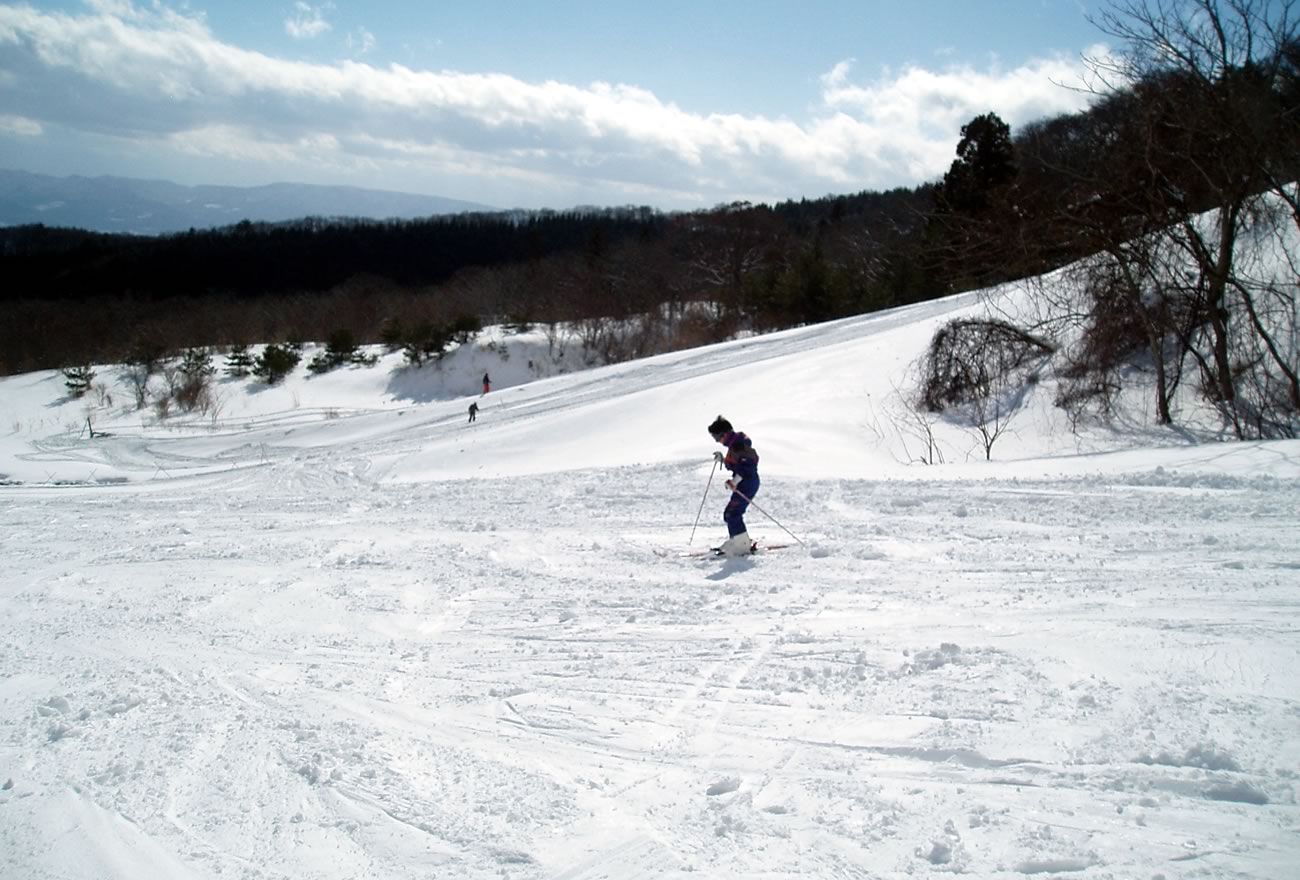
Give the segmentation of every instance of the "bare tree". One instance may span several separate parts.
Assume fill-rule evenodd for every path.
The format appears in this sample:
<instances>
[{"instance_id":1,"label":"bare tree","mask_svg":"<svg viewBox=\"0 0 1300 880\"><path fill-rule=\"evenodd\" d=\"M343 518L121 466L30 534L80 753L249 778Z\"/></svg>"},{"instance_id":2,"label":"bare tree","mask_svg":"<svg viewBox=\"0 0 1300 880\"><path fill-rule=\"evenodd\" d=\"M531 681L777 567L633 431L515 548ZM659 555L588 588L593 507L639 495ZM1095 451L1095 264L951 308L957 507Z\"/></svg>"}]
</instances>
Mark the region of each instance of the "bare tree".
<instances>
[{"instance_id":1,"label":"bare tree","mask_svg":"<svg viewBox=\"0 0 1300 880\"><path fill-rule=\"evenodd\" d=\"M739 321L746 310L746 288L748 280L772 265L783 248L780 225L767 206L754 206L746 201L717 207L713 212L688 215L681 221L686 227L684 234L691 280L700 297L710 299L718 309L717 319L722 323Z\"/></svg>"},{"instance_id":2,"label":"bare tree","mask_svg":"<svg viewBox=\"0 0 1300 880\"><path fill-rule=\"evenodd\" d=\"M945 458L935 433L936 417L917 407L908 407L903 416L892 419L893 425L901 440L908 462L933 465L944 463ZM921 452L913 455L909 438L919 442L922 448Z\"/></svg>"},{"instance_id":3,"label":"bare tree","mask_svg":"<svg viewBox=\"0 0 1300 880\"><path fill-rule=\"evenodd\" d=\"M1056 350L1055 344L1032 335L1003 321L959 319L947 323L936 332L924 358L919 399L921 407L930 412L952 413L957 420L977 432L987 460L994 445L1006 432L1012 419L1023 403L1026 392L1037 381L1038 373Z\"/></svg>"},{"instance_id":4,"label":"bare tree","mask_svg":"<svg viewBox=\"0 0 1300 880\"><path fill-rule=\"evenodd\" d=\"M1177 335L1202 373L1202 386L1238 436L1267 436L1293 421L1300 393L1242 395L1243 389L1274 389L1277 383L1263 373L1281 372L1284 387L1294 385L1295 359L1276 340L1295 335L1296 311L1270 307L1277 300L1294 303L1294 286L1243 279L1239 264L1247 242L1257 242L1277 226L1278 212L1269 210L1268 199L1295 195L1283 182L1300 169L1300 141L1296 140L1295 104L1287 104L1286 90L1295 74L1294 0L1190 0L1178 4L1155 0L1133 0L1110 6L1094 23L1126 46L1122 54L1092 63L1101 80L1135 83L1123 164L1141 197L1141 232L1162 236L1164 288L1181 306L1170 313L1190 317L1181 327L1155 321L1151 341L1161 332ZM1293 415L1265 416L1259 408L1274 408L1281 402ZM1109 250L1123 269L1134 268L1119 252L1114 242ZM1168 419L1167 388L1162 392L1161 420ZM1141 306L1145 300L1129 296L1129 306ZM1143 290L1127 280L1129 291Z\"/></svg>"}]
</instances>

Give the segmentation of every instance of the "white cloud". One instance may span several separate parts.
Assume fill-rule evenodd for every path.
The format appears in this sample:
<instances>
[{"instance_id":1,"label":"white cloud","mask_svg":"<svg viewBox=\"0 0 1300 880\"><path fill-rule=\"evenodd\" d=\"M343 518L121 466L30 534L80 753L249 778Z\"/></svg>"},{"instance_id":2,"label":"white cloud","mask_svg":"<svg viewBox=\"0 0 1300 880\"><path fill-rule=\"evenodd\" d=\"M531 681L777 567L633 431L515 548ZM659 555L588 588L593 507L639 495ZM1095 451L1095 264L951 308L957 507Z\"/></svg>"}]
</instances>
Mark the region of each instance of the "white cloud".
<instances>
[{"instance_id":1,"label":"white cloud","mask_svg":"<svg viewBox=\"0 0 1300 880\"><path fill-rule=\"evenodd\" d=\"M6 115L0 114L0 134L5 134L26 137L36 137L44 134L44 128L39 122L22 116Z\"/></svg>"},{"instance_id":2,"label":"white cloud","mask_svg":"<svg viewBox=\"0 0 1300 880\"><path fill-rule=\"evenodd\" d=\"M418 70L394 64L383 68L354 60L319 65L283 59L225 44L212 34L203 19L154 6L145 11L121 0L97 0L95 14L72 16L43 13L28 7L0 6L0 48L23 79L8 95L33 94L28 106L7 108L30 119L81 127L121 137L148 139L184 151L294 167L385 167L394 175L419 158L424 172L499 186L503 180L528 181L531 193L583 187L608 203L659 192L661 205L708 205L738 197L771 199L911 185L939 177L951 161L961 124L992 110L1012 125L1085 107L1088 97L1056 84L1078 82L1084 69L1080 61L1050 57L1007 70L954 67L936 70L913 66L857 82L851 60L837 64L821 78L821 100L804 119L725 113L694 114L634 84L527 82L505 74ZM297 21L322 21L321 8L299 3ZM373 40L364 29L347 41L364 50ZM89 115L86 106L97 102L116 111Z\"/></svg>"},{"instance_id":3,"label":"white cloud","mask_svg":"<svg viewBox=\"0 0 1300 880\"><path fill-rule=\"evenodd\" d=\"M934 71L912 65L895 74L890 73L866 85L853 85L848 80L848 70L842 63L823 79L825 106L853 114L865 123L897 131L900 126L910 132L936 128L953 132L975 115L994 110L1012 127L1052 114L1080 111L1087 105L1088 97L1063 85L1080 86L1084 70L1079 61L1057 57L1037 60L1010 70L978 70L965 65Z\"/></svg>"},{"instance_id":4,"label":"white cloud","mask_svg":"<svg viewBox=\"0 0 1300 880\"><path fill-rule=\"evenodd\" d=\"M346 38L346 45L349 50L357 54L366 54L374 49L376 45L376 39L373 34L368 31L364 28L358 28L357 30L348 34Z\"/></svg>"},{"instance_id":5,"label":"white cloud","mask_svg":"<svg viewBox=\"0 0 1300 880\"><path fill-rule=\"evenodd\" d=\"M308 160L315 162L336 162L343 157L338 138L329 133L305 132L290 141L279 141L259 136L256 132L238 126L214 125L176 132L168 137L169 143L179 151L190 155L270 164Z\"/></svg>"},{"instance_id":6,"label":"white cloud","mask_svg":"<svg viewBox=\"0 0 1300 880\"><path fill-rule=\"evenodd\" d=\"M324 11L333 8L328 3L324 6L314 6L299 0L294 5L293 15L284 22L285 31L290 36L296 39L314 39L329 31L332 27L324 18Z\"/></svg>"}]
</instances>

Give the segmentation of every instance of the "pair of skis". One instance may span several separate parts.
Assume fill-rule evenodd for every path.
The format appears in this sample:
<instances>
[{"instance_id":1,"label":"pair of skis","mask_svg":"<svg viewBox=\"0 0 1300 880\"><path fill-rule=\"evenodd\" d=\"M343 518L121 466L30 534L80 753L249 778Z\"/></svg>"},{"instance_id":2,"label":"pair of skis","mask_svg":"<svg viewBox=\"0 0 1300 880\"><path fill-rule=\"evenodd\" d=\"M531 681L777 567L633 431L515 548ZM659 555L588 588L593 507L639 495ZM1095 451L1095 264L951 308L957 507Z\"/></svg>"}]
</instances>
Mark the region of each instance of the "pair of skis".
<instances>
[{"instance_id":1,"label":"pair of skis","mask_svg":"<svg viewBox=\"0 0 1300 880\"><path fill-rule=\"evenodd\" d=\"M755 541L749 554L738 556L731 556L723 552L720 547L694 549L690 550L677 550L670 548L655 548L655 553L662 557L691 558L712 557L726 559L742 559L793 546L792 544L784 543L774 544L762 543Z\"/></svg>"}]
</instances>

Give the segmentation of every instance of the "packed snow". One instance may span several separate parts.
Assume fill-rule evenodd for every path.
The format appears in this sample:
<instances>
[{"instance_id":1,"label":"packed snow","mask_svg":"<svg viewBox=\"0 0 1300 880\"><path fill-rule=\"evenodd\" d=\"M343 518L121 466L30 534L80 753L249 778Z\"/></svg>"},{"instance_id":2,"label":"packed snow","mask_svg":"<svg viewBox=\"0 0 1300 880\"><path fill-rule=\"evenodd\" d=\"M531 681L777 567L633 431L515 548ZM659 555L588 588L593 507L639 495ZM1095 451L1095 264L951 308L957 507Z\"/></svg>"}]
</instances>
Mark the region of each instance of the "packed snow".
<instances>
[{"instance_id":1,"label":"packed snow","mask_svg":"<svg viewBox=\"0 0 1300 880\"><path fill-rule=\"evenodd\" d=\"M943 461L925 465L918 423L903 404L915 361L940 323L1018 294L1010 288L587 370L540 335L492 331L417 372L389 354L376 365L310 376L301 368L279 386L220 377L217 405L203 416L163 418L134 406L120 367L103 366L88 397L69 400L55 371L0 379L0 555L0 876L16 878L414 878L849 877L1292 878L1300 876L1300 442L1222 443L1185 401L1180 429L1155 429L1138 393L1120 426L1072 427L1053 405L1050 380L1034 388L989 460L969 427L941 420L931 425ZM746 520L761 544L786 546L740 560L692 554L726 537L720 515L727 498L705 426L721 413L755 441L765 482Z\"/></svg>"}]
</instances>

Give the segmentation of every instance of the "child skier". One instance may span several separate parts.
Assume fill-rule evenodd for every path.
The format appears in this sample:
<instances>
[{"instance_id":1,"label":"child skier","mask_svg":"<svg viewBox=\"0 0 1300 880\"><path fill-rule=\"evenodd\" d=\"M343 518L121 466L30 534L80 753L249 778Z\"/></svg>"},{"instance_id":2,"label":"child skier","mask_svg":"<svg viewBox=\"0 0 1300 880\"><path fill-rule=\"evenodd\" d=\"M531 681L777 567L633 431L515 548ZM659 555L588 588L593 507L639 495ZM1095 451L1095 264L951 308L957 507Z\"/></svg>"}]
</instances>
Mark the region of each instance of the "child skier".
<instances>
[{"instance_id":1,"label":"child skier","mask_svg":"<svg viewBox=\"0 0 1300 880\"><path fill-rule=\"evenodd\" d=\"M707 429L714 440L727 448L726 454L715 452L714 457L716 462L725 466L732 472L732 478L726 482L727 488L733 491L722 516L728 527L729 537L718 549L725 556L739 556L753 553L755 545L748 535L742 516L761 485L757 468L759 457L750 440L744 433L735 431L729 421L720 415Z\"/></svg>"}]
</instances>

